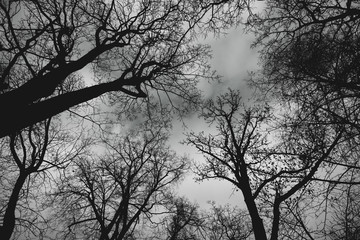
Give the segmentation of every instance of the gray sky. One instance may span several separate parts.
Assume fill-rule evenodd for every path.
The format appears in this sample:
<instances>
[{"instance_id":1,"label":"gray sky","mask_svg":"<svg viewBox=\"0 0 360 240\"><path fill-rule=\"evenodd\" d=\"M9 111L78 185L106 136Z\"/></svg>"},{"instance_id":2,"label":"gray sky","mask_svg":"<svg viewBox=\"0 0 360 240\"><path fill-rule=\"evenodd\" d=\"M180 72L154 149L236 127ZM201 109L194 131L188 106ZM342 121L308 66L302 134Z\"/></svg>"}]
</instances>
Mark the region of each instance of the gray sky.
<instances>
[{"instance_id":1,"label":"gray sky","mask_svg":"<svg viewBox=\"0 0 360 240\"><path fill-rule=\"evenodd\" d=\"M255 49L251 49L250 45L253 39L250 35L246 35L241 29L229 30L229 34L221 38L209 41L213 50L213 55L212 64L214 69L222 76L223 84L220 85L216 84L203 83L200 87L204 92L204 97L209 98L216 96L223 92L228 88L239 89L246 95L248 91L246 90L245 81L248 77L248 72L257 69L258 56ZM229 204L244 207L243 199L240 192L236 192L231 184L225 181L207 180L197 184L190 173L179 187L179 195L186 196L189 200L197 203L202 207L208 207L207 201L214 201L218 204ZM187 154L196 161L203 161L203 156L192 147L182 145L178 142L184 139L183 130L180 123L174 125L174 133L171 139L171 144L175 150L180 154ZM194 115L190 118L185 120L186 125L192 130L196 132L205 131L210 128Z\"/></svg>"}]
</instances>

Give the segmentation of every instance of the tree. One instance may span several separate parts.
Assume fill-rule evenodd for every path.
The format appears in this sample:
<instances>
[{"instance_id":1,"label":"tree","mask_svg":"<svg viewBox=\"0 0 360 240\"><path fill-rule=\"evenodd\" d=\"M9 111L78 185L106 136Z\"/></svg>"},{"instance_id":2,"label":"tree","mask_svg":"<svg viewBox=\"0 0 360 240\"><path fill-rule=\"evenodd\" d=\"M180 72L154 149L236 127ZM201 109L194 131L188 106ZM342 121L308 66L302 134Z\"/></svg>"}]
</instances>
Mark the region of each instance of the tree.
<instances>
[{"instance_id":1,"label":"tree","mask_svg":"<svg viewBox=\"0 0 360 240\"><path fill-rule=\"evenodd\" d=\"M166 227L166 239L171 240L201 239L203 229L204 225L204 220L199 211L198 206L191 203L187 200L183 198L177 198L171 197L169 206L166 208L170 208L168 216L165 216L164 220ZM159 239L164 239L160 237Z\"/></svg>"},{"instance_id":2,"label":"tree","mask_svg":"<svg viewBox=\"0 0 360 240\"><path fill-rule=\"evenodd\" d=\"M316 190L311 199L302 199L303 204L296 208L295 215L307 208L306 213L314 214L315 208L317 216L324 216L324 221L318 225L317 238L328 236L323 234L330 225L329 220L338 214L330 207L332 196L338 194L339 189L353 189L359 181L351 176L358 171L359 111L359 18L360 14L358 1L344 0L342 1L268 1L264 13L257 15L252 15L248 23L249 29L253 30L258 36L256 44L263 47L261 54L263 70L254 82L256 86L260 87L270 95L272 100L278 104L278 109L284 116L280 123L283 132L289 132L283 141L287 141L294 132L297 136L298 142L302 139L300 132L312 128L315 134L320 134L323 128L342 129L343 138L324 162L327 166L323 170L323 175L313 178L312 184ZM288 145L297 146L294 141Z\"/></svg>"},{"instance_id":3,"label":"tree","mask_svg":"<svg viewBox=\"0 0 360 240\"><path fill-rule=\"evenodd\" d=\"M288 118L294 123L297 118L296 124L310 124L311 122L346 126L350 132L359 131L358 113L359 105L359 88L358 84L359 74L359 35L357 29L359 25L359 6L356 0L342 1L289 1L282 3L275 1L268 1L264 15L254 15L253 20L249 20L249 28L255 31L258 35L257 44L263 46L262 59L264 69L261 76L257 79L255 84L271 91L269 91L276 100L282 102L286 108L290 108ZM356 137L353 133L351 138Z\"/></svg>"},{"instance_id":4,"label":"tree","mask_svg":"<svg viewBox=\"0 0 360 240\"><path fill-rule=\"evenodd\" d=\"M249 239L252 233L251 221L248 214L244 210L237 207L230 207L229 205L221 206L216 206L214 202L212 202L210 211L205 213L205 222L204 226L207 239L218 240L224 239L233 240L244 240Z\"/></svg>"},{"instance_id":5,"label":"tree","mask_svg":"<svg viewBox=\"0 0 360 240\"><path fill-rule=\"evenodd\" d=\"M27 234L32 235L39 235L46 231L41 225L45 224L46 220L42 213L44 209L41 203L44 201L44 192L56 170L65 168L67 164L75 158L83 154L90 143L86 140L78 141L82 137L70 135L66 128L60 124L59 119L47 119L47 120L26 128L17 134L13 134L8 138L2 138L0 159L2 167L0 171L1 173L1 183L0 185L2 193L0 202L1 206L0 214L2 221L0 228L0 234L3 239L9 239L13 235L14 240L18 236L23 237ZM63 127L62 131L59 127Z\"/></svg>"},{"instance_id":6,"label":"tree","mask_svg":"<svg viewBox=\"0 0 360 240\"><path fill-rule=\"evenodd\" d=\"M58 237L62 239L85 238L112 239L127 239L137 236L142 229L137 230L137 225L142 221L149 221L156 212L156 208L167 202L166 197L172 186L178 182L187 168L187 159L178 157L166 145L166 125L160 126L146 122L143 126L139 126L122 136L109 136L104 142L104 153L86 158L80 158L74 161L72 167L67 169L66 174L59 179L58 188L53 193L55 206L58 210L54 217L56 226L60 226Z\"/></svg>"},{"instance_id":7,"label":"tree","mask_svg":"<svg viewBox=\"0 0 360 240\"><path fill-rule=\"evenodd\" d=\"M266 88L282 102L289 103L286 107L291 107L292 114L296 113L299 122L322 122L326 124L341 124L358 132L359 128L358 115L359 83L359 35L357 29L359 25L359 6L356 0L341 1L287 1L283 3L276 1L268 1L264 14L256 16L249 22L249 28L258 34L257 44L262 46L262 60L264 68L262 76L257 80L257 84Z\"/></svg>"},{"instance_id":8,"label":"tree","mask_svg":"<svg viewBox=\"0 0 360 240\"><path fill-rule=\"evenodd\" d=\"M199 180L215 178L228 181L241 191L251 219L255 239L267 239L267 232L272 240L278 239L284 225L282 218L288 214L292 207L296 205L297 199L308 186L314 178L321 178L321 168L326 169L326 160L331 159L332 155L337 153L337 148L342 141L343 128L336 129L320 125L315 127L303 126L292 132L286 132L278 141L273 134L272 144L268 144L267 137L271 137L266 130L270 120L269 107L259 107L247 108L241 105L241 96L239 92L231 90L216 99L207 101L204 105L201 115L207 123L215 125L214 133L188 134L187 143L193 146L205 156L205 163L198 165L197 172Z\"/></svg>"},{"instance_id":9,"label":"tree","mask_svg":"<svg viewBox=\"0 0 360 240\"><path fill-rule=\"evenodd\" d=\"M348 185L331 196L332 201L331 206L332 204L333 213L331 217L330 224L328 224L327 234L329 237L329 239L336 240L342 239L347 240L351 240L360 238L360 228L359 219L360 213L358 195L359 197L359 187L356 185Z\"/></svg>"},{"instance_id":10,"label":"tree","mask_svg":"<svg viewBox=\"0 0 360 240\"><path fill-rule=\"evenodd\" d=\"M249 239L252 232L249 216L245 211L236 207L230 207L229 205L221 206L217 206L214 202L210 202L211 206L210 210L201 210L198 205L193 204L184 198L183 197L169 196L169 204L166 205L166 212L157 225L157 231L151 231L154 236L147 237L146 239L157 239L180 240L192 239L193 240L221 240L225 239L232 240L236 239L241 240Z\"/></svg>"},{"instance_id":11,"label":"tree","mask_svg":"<svg viewBox=\"0 0 360 240\"><path fill-rule=\"evenodd\" d=\"M200 32L206 33L210 30L217 32L237 22L246 1L185 1L181 0L169 1L148 0L144 1L107 1L103 0L91 1L86 0L62 1L44 0L40 1L11 1L0 4L0 53L0 62L2 69L0 80L1 91L0 96L0 109L2 113L0 137L5 136L62 112L72 107L90 100L109 92L118 92L134 98L142 98L151 94L151 89L177 95L192 100L197 80L208 70L206 62L208 55L208 47L193 42ZM62 90L71 75L75 78L76 88L62 93ZM83 69L91 67L96 76L94 81L84 79Z\"/></svg>"}]
</instances>

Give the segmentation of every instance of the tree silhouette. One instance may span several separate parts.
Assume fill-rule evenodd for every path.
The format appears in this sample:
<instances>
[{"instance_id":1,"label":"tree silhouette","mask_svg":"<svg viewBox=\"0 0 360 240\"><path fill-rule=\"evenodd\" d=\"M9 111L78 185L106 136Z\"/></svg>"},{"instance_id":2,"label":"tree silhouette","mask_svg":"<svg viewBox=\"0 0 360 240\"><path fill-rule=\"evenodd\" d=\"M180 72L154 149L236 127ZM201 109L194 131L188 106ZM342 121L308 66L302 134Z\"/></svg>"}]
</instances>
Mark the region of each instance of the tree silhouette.
<instances>
[{"instance_id":1,"label":"tree silhouette","mask_svg":"<svg viewBox=\"0 0 360 240\"><path fill-rule=\"evenodd\" d=\"M171 204L173 209L170 209L166 228L168 237L165 239L172 240L199 239L200 233L202 230L204 223L204 221L201 216L196 205L192 204L185 199L181 198L176 199L171 199Z\"/></svg>"},{"instance_id":2,"label":"tree silhouette","mask_svg":"<svg viewBox=\"0 0 360 240\"><path fill-rule=\"evenodd\" d=\"M334 240L343 239L349 239L347 240L357 239L360 237L359 212L359 202L358 197L359 193L359 189L357 185L348 185L336 193L330 196L332 201L332 206L334 213L328 225L327 233L330 239ZM354 179L355 181L359 179Z\"/></svg>"},{"instance_id":3,"label":"tree silhouette","mask_svg":"<svg viewBox=\"0 0 360 240\"><path fill-rule=\"evenodd\" d=\"M212 239L217 240L224 239L233 240L237 239L242 240L249 239L252 233L251 221L248 214L243 210L237 207L230 207L229 205L221 206L216 206L215 203L211 203L211 209L205 213L206 221L204 228L206 229L205 232L208 237L207 239Z\"/></svg>"},{"instance_id":4,"label":"tree silhouette","mask_svg":"<svg viewBox=\"0 0 360 240\"><path fill-rule=\"evenodd\" d=\"M312 194L312 198L317 200L306 199L306 204L299 206L296 214L304 210L304 206L309 207L303 217L318 209L314 216L322 215L327 217L317 228L317 237L327 237L322 234L327 225L333 209L328 208L331 194L337 194L338 190L358 183L357 178L350 177L358 171L359 111L359 13L359 5L357 1L343 1L288 1L284 2L268 1L264 14L252 15L248 26L258 34L257 45L263 47L261 51L263 71L253 83L265 91L272 101L277 103L281 110L283 117L280 124L286 141L295 148L303 140L302 133L311 129L315 135L322 135L324 129L333 129L326 134L331 135L342 129L342 140L338 142L334 150L324 161L323 175L314 177L312 184L317 194ZM297 140L292 142L294 133Z\"/></svg>"},{"instance_id":5,"label":"tree silhouette","mask_svg":"<svg viewBox=\"0 0 360 240\"><path fill-rule=\"evenodd\" d=\"M272 240L279 239L283 226L282 217L287 215L292 206L291 201L296 207L297 198L299 194L309 187L309 183L319 175L320 169L326 166L326 160L331 159L332 154L336 154L338 145L342 140L343 129L336 130L324 127L320 129L319 125L315 128L304 127L295 132L286 132L287 138L282 137L283 141L273 138L274 144L269 144L267 140L266 123L271 119L268 107L259 107L247 108L241 105L241 97L239 92L231 90L216 99L207 101L204 106L201 116L209 123L215 125L214 133L189 133L187 143L194 146L199 152L203 154L206 160L204 164L199 163L197 171L200 180L214 178L228 181L241 191L251 219L255 239L267 239L267 233Z\"/></svg>"},{"instance_id":6,"label":"tree silhouette","mask_svg":"<svg viewBox=\"0 0 360 240\"><path fill-rule=\"evenodd\" d=\"M359 15L358 4L354 1L288 1L284 3L279 3L275 1L269 1L266 13L262 16L256 18L252 29L258 33L258 44L263 46L262 59L264 68L263 75L256 80L258 85L268 89L278 101L282 101L285 107L290 109L289 118L293 119L297 118L299 124L303 123L310 124L311 122L346 126L350 132L359 131L358 113L359 101L359 36L357 29L359 25Z\"/></svg>"},{"instance_id":7,"label":"tree silhouette","mask_svg":"<svg viewBox=\"0 0 360 240\"><path fill-rule=\"evenodd\" d=\"M1 182L0 186L2 190L0 215L2 220L0 228L0 234L3 239L10 239L11 235L24 237L27 234L43 234L46 230L46 226L40 226L46 223L46 216L42 216L44 196L44 192L48 184L56 170L64 168L71 161L84 153L89 144L86 140L79 141L78 136L74 136L68 133L68 129L59 129L62 127L58 119L49 119L35 125L28 127L17 134L14 134L7 138L2 139L0 160L2 164L1 173Z\"/></svg>"},{"instance_id":8,"label":"tree silhouette","mask_svg":"<svg viewBox=\"0 0 360 240\"><path fill-rule=\"evenodd\" d=\"M229 26L237 21L246 1L185 1L181 0L165 2L156 0L146 1L111 1L97 0L55 1L43 0L41 1L11 1L7 4L0 2L0 16L1 22L0 33L0 62L2 69L0 80L1 89L0 100L1 121L0 138L62 112L72 107L90 100L109 92L119 92L135 98L142 98L148 96L151 89L192 99L197 80L209 70L206 61L209 48L193 41L199 33L211 30L217 32ZM61 91L69 76L75 76L77 88L65 92ZM86 67L91 68L97 77L94 81L87 76L84 84L84 76L80 71Z\"/></svg>"},{"instance_id":9,"label":"tree silhouette","mask_svg":"<svg viewBox=\"0 0 360 240\"><path fill-rule=\"evenodd\" d=\"M251 225L251 221L248 214L243 210L237 207L232 207L228 205L222 206L217 206L214 202L210 202L211 207L207 210L202 209L197 205L190 202L183 197L169 196L169 202L166 206L166 212L167 212L157 225L158 231L152 231L152 235L145 238L147 239L190 240L190 239L195 240L220 240L225 239L232 240L236 239L243 240L247 239L251 236L252 230Z\"/></svg>"},{"instance_id":10,"label":"tree silhouette","mask_svg":"<svg viewBox=\"0 0 360 240\"><path fill-rule=\"evenodd\" d=\"M81 158L73 162L73 167L69 168L64 176L59 179L58 188L53 194L56 203L54 207L58 208L55 218L59 233L58 237L63 239L84 238L113 239L126 239L136 236L139 222L148 221L156 212L156 208L161 206L167 202L167 195L173 185L180 180L187 167L187 158L179 158L166 145L166 134L164 127L156 128L154 124L145 128L139 127L123 136L111 136L104 141L106 151L98 156L86 158Z\"/></svg>"}]
</instances>

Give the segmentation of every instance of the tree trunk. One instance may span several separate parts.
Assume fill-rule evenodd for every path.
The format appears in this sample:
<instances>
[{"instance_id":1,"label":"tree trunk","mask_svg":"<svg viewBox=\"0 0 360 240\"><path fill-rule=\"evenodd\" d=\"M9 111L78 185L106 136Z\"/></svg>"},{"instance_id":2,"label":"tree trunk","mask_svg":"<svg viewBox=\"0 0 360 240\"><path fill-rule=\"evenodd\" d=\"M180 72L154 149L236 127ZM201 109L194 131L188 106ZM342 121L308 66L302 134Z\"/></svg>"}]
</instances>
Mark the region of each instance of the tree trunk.
<instances>
[{"instance_id":1,"label":"tree trunk","mask_svg":"<svg viewBox=\"0 0 360 240\"><path fill-rule=\"evenodd\" d=\"M24 172L20 172L20 174L17 180L13 189L7 205L3 220L3 226L0 227L0 235L2 240L9 240L14 230L15 224L15 212L20 192L24 184L27 177L27 174Z\"/></svg>"},{"instance_id":2,"label":"tree trunk","mask_svg":"<svg viewBox=\"0 0 360 240\"><path fill-rule=\"evenodd\" d=\"M271 240L277 240L278 238L279 227L280 217L280 202L278 198L276 198L274 203L273 212L272 230L271 235Z\"/></svg>"},{"instance_id":3,"label":"tree trunk","mask_svg":"<svg viewBox=\"0 0 360 240\"><path fill-rule=\"evenodd\" d=\"M1 138L10 134L18 131L26 127L46 119L62 112L72 107L90 100L99 96L105 93L113 90L117 90L116 81L113 82L105 83L70 92L44 100L40 102L29 105L24 106L20 108L12 108L6 109L9 111L2 111L3 118L0 123L0 138Z\"/></svg>"},{"instance_id":4,"label":"tree trunk","mask_svg":"<svg viewBox=\"0 0 360 240\"><path fill-rule=\"evenodd\" d=\"M267 238L265 228L262 220L259 214L254 198L253 198L250 186L248 184L244 184L241 189L243 193L245 202L251 218L252 224L253 229L255 237L256 240L266 240Z\"/></svg>"}]
</instances>

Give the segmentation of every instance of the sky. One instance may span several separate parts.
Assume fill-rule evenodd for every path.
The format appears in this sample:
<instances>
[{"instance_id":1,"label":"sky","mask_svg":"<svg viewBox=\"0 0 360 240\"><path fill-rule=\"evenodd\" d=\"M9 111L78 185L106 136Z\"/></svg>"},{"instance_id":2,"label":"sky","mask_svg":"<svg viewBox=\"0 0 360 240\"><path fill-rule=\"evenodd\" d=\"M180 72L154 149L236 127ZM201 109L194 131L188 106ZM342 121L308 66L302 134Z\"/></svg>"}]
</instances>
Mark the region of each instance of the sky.
<instances>
[{"instance_id":1,"label":"sky","mask_svg":"<svg viewBox=\"0 0 360 240\"><path fill-rule=\"evenodd\" d=\"M239 89L245 96L247 92L245 81L248 77L248 73L258 69L258 55L256 50L251 48L251 44L254 38L248 34L245 34L242 29L231 29L227 35L217 39L213 39L208 42L211 45L213 53L212 66L222 77L222 85L215 84L203 83L200 87L203 92L205 98L215 97L228 89L226 88ZM180 196L184 196L191 201L197 204L202 208L209 208L208 201L214 201L218 204L224 205L227 204L234 206L245 207L241 193L234 190L233 186L228 182L215 180L208 180L201 182L196 182L193 175L188 174L183 182L177 189ZM178 143L186 137L183 135L184 130L181 123L175 123L174 130L170 143L176 151L180 154L186 153L191 159L197 162L203 161L202 155L193 147ZM208 126L201 121L196 115L192 115L191 117L185 120L185 124L192 130L197 132L209 130Z\"/></svg>"},{"instance_id":2,"label":"sky","mask_svg":"<svg viewBox=\"0 0 360 240\"><path fill-rule=\"evenodd\" d=\"M210 44L213 56L211 64L213 68L218 74L222 76L222 85L205 83L199 86L205 98L211 98L225 92L228 88L235 89L239 89L245 100L249 96L250 91L246 88L246 80L249 79L249 72L259 70L257 49L252 48L251 45L255 39L253 35L244 32L243 28L230 29L226 35L215 39L205 39L206 43ZM242 195L239 191L235 191L234 187L228 182L216 180L208 180L201 182L196 182L193 177L189 174L178 188L178 194L184 196L193 202L198 204L202 208L209 208L208 202L213 201L222 205L228 204L234 206L245 208L245 204ZM185 138L181 122L174 125L174 133L170 141L171 144L179 154L183 153L187 153L190 158L196 162L204 160L201 154L197 152L194 147L184 145L179 143ZM185 123L189 128L195 132L205 131L210 128L205 124L194 114L191 118L185 119ZM265 6L265 2L257 1L252 10L259 13Z\"/></svg>"}]
</instances>

